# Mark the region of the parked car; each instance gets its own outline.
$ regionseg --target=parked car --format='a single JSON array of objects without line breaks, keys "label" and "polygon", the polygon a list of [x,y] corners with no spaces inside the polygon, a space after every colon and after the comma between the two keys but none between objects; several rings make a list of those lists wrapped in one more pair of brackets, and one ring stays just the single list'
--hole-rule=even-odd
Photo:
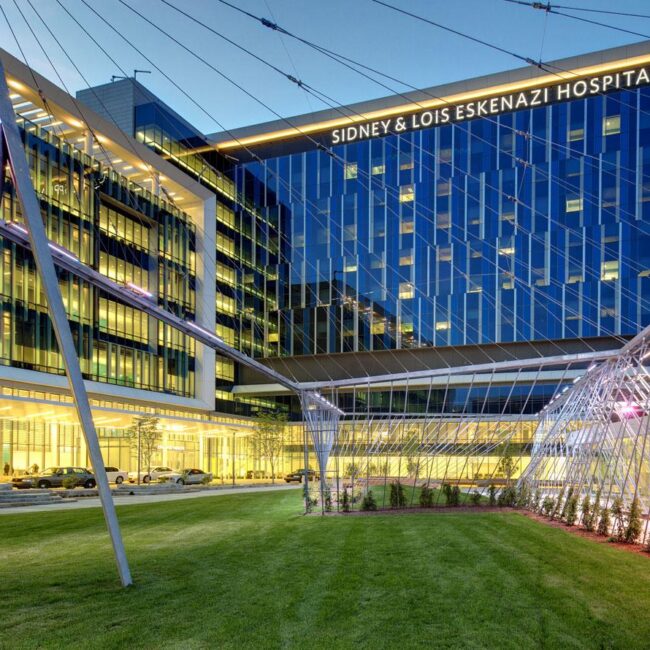
[{"label": "parked car", "polygon": [[207,478],[210,482],[214,478],[212,473],[203,472],[202,470],[194,468],[186,468],[175,472],[163,473],[158,476],[158,479],[175,483],[182,485],[200,484]]},{"label": "parked car", "polygon": [[35,487],[39,488],[62,487],[64,479],[71,478],[76,479],[78,487],[80,485],[86,488],[93,488],[97,485],[93,473],[89,470],[84,468],[70,467],[52,467],[34,475],[28,475],[12,478],[12,485],[17,488],[30,488]]},{"label": "parked car", "polygon": [[309,481],[318,480],[319,477],[314,470],[310,469],[306,470],[302,469],[297,470],[289,473],[284,476],[284,480],[288,483],[293,482],[297,482],[302,483],[303,477],[306,474]]},{"label": "parked car", "polygon": [[[174,471],[170,468],[165,466],[159,466],[152,468],[150,472],[144,471],[140,471],[140,480],[144,483],[148,483],[153,480],[157,480],[160,475],[164,473],[169,473]],[[131,484],[137,482],[138,473],[137,471],[133,471],[128,473],[128,480]]]},{"label": "parked car", "polygon": [[109,483],[121,484],[128,479],[128,472],[124,470],[120,470],[119,468],[110,466],[106,466],[105,468]]}]

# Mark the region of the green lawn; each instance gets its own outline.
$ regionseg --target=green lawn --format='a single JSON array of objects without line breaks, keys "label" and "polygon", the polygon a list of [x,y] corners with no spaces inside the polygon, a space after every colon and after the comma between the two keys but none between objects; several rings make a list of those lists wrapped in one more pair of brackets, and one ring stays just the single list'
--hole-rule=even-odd
[{"label": "green lawn", "polygon": [[0,647],[210,648],[647,648],[650,640],[650,559],[594,543],[532,521],[519,514],[461,513],[318,517],[300,517],[300,495],[298,490],[279,493],[234,495],[118,508],[136,584],[129,590],[119,588],[100,509],[0,516]]}]

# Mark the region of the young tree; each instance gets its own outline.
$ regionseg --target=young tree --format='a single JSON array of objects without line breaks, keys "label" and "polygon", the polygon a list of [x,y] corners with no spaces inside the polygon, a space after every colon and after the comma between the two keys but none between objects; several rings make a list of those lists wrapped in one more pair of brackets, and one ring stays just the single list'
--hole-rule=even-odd
[{"label": "young tree", "polygon": [[349,477],[354,482],[360,473],[360,469],[358,465],[354,463],[348,463],[344,470],[344,476]]},{"label": "young tree", "polygon": [[372,490],[368,490],[362,501],[361,510],[368,511],[377,511],[377,504],[375,500],[373,495]]},{"label": "young tree", "polygon": [[587,531],[593,531],[592,516],[592,512],[590,500],[587,493],[583,499],[581,506],[582,518],[582,523],[584,527]]},{"label": "young tree", "polygon": [[578,506],[578,499],[577,495],[572,495],[567,499],[566,514],[566,522],[568,526],[573,526],[576,522]]},{"label": "young tree", "polygon": [[553,511],[555,506],[555,502],[551,496],[545,496],[544,500],[541,508],[544,515],[550,516]]},{"label": "young tree", "polygon": [[564,493],[565,489],[562,487],[559,493],[552,512],[550,516],[551,520],[553,520],[560,514],[564,498]]},{"label": "young tree", "polygon": [[[253,432],[249,440],[252,453],[258,460],[265,459],[270,464],[272,483],[275,483],[276,468],[277,462],[282,452],[284,444],[284,432],[287,421],[287,415],[281,412],[265,412],[258,415]],[[308,477],[306,474],[303,479],[308,482]],[[309,468],[304,468],[305,472]]]},{"label": "young tree", "polygon": [[612,501],[611,512],[614,518],[614,528],[612,532],[619,542],[624,540],[625,527],[623,520],[623,502],[621,497],[617,497]]},{"label": "young tree", "polygon": [[542,499],[542,494],[539,488],[535,490],[535,491],[531,506],[532,511],[539,512],[541,507]]},{"label": "young tree", "polygon": [[489,501],[488,500],[489,506],[495,506],[497,501],[496,496],[496,489],[495,485],[491,484],[488,489]]},{"label": "young tree", "polygon": [[610,517],[610,513],[608,508],[603,508],[597,530],[597,534],[603,536],[608,536],[611,522]]},{"label": "young tree", "polygon": [[567,496],[564,502],[561,512],[560,516],[560,520],[565,520],[566,518],[568,508],[572,498],[573,498],[574,489],[572,485],[567,492]]},{"label": "young tree", "polygon": [[641,533],[642,528],[641,515],[641,508],[637,497],[635,496],[631,504],[628,516],[628,522],[625,529],[624,538],[627,543],[635,543]]},{"label": "young tree", "polygon": [[501,450],[499,462],[497,466],[496,473],[503,475],[505,477],[507,486],[509,487],[513,476],[517,468],[518,462],[513,458],[512,450],[507,443]]},{"label": "young tree", "polygon": [[157,450],[161,439],[161,433],[159,427],[159,419],[154,416],[137,416],[133,418],[131,426],[126,430],[124,435],[129,441],[131,448],[136,452],[137,458],[137,483],[140,484],[140,475],[143,468],[146,468],[146,475],[150,475],[152,458]]},{"label": "young tree", "polygon": [[601,496],[601,490],[599,489],[596,494],[595,497],[590,518],[590,528],[587,530],[593,531],[595,530],[599,521],[600,514],[601,508],[600,504]]},{"label": "young tree", "polygon": [[406,470],[409,478],[417,478],[420,472],[419,459],[419,454],[420,444],[417,431],[415,430],[410,430],[405,436],[402,446],[402,454],[406,459]]}]

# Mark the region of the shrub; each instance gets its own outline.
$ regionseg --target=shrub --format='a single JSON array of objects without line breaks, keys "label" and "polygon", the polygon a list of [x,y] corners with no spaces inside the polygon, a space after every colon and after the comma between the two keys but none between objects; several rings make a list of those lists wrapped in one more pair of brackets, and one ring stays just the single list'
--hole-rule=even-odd
[{"label": "shrub", "polygon": [[546,496],[542,504],[542,510],[543,514],[550,517],[555,507],[555,502],[553,498],[549,496]]},{"label": "shrub", "polygon": [[489,506],[495,506],[496,504],[496,487],[492,484],[491,484],[488,489]]},{"label": "shrub", "polygon": [[578,504],[578,499],[577,495],[572,494],[570,498],[567,499],[566,510],[565,517],[566,515],[566,522],[568,526],[573,526],[575,523],[577,518]]},{"label": "shrub", "polygon": [[404,487],[399,481],[397,481],[390,484],[390,503],[392,508],[401,508],[406,506],[406,496],[405,492]]},{"label": "shrub", "polygon": [[460,489],[458,485],[454,485],[451,491],[451,505],[455,507],[460,505]]},{"label": "shrub", "polygon": [[510,486],[501,490],[498,497],[497,502],[498,507],[514,507],[517,502],[517,493],[515,487]]},{"label": "shrub", "polygon": [[343,493],[341,499],[341,507],[344,513],[345,512],[350,512],[351,508],[351,504],[349,495],[347,489],[348,488],[344,488]]},{"label": "shrub", "polygon": [[641,533],[642,528],[641,517],[641,508],[637,497],[635,496],[631,504],[628,517],[628,523],[624,535],[625,541],[628,543],[635,543]]},{"label": "shrub", "polygon": [[69,477],[65,477],[62,481],[62,486],[66,489],[73,489],[77,487],[78,483],[78,479],[75,477],[67,476]]},{"label": "shrub", "polygon": [[564,487],[562,487],[559,493],[552,512],[550,516],[553,521],[559,514],[561,510],[564,497]]},{"label": "shrub", "polygon": [[523,508],[527,507],[530,501],[530,489],[526,481],[522,481],[517,489],[516,498],[516,506]]},{"label": "shrub", "polygon": [[531,503],[531,509],[535,512],[536,512],[540,511],[541,507],[541,491],[538,487],[535,492]]},{"label": "shrub", "polygon": [[601,492],[602,491],[598,490],[595,497],[590,517],[589,526],[586,530],[593,531],[596,529],[599,520],[600,514],[600,506]]},{"label": "shrub", "polygon": [[361,506],[361,510],[366,511],[377,511],[377,504],[375,500],[373,495],[372,490],[369,490],[364,497]]},{"label": "shrub", "polygon": [[434,500],[434,491],[429,487],[425,485],[421,490],[419,501],[421,507],[432,507]]},{"label": "shrub", "polygon": [[476,490],[471,494],[470,498],[472,505],[479,506],[481,502],[481,494],[477,491]]},{"label": "shrub", "polygon": [[570,487],[567,493],[567,495],[562,508],[560,516],[560,520],[566,520],[567,511],[570,503],[573,496],[574,488]]},{"label": "shrub", "polygon": [[332,512],[332,499],[331,490],[329,486],[323,487],[323,500],[326,512]]},{"label": "shrub", "polygon": [[608,508],[603,508],[597,530],[598,535],[605,536],[609,535],[610,521],[610,512]]},{"label": "shrub", "polygon": [[588,493],[584,498],[581,505],[582,518],[582,522],[585,529],[589,531],[593,530],[592,517],[591,505]]},{"label": "shrub", "polygon": [[616,497],[612,503],[611,512],[614,518],[614,528],[612,531],[614,537],[619,541],[623,541],[624,539],[625,529],[623,521],[623,502],[621,497]]}]

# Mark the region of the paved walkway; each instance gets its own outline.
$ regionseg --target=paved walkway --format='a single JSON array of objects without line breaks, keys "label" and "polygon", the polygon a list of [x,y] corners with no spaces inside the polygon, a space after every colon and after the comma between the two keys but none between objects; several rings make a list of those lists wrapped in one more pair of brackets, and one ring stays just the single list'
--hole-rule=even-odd
[{"label": "paved walkway", "polygon": [[[114,495],[114,501],[117,506],[128,505],[157,503],[165,501],[171,501],[246,493],[295,490],[301,488],[300,484],[291,484],[287,485],[240,487],[223,487],[223,488],[182,493],[172,493],[152,495]],[[100,507],[100,501],[98,497],[82,497],[75,501],[64,499],[59,503],[48,505],[39,505],[0,509],[0,516],[4,515],[39,512],[45,511],[49,512],[53,511]]]}]

